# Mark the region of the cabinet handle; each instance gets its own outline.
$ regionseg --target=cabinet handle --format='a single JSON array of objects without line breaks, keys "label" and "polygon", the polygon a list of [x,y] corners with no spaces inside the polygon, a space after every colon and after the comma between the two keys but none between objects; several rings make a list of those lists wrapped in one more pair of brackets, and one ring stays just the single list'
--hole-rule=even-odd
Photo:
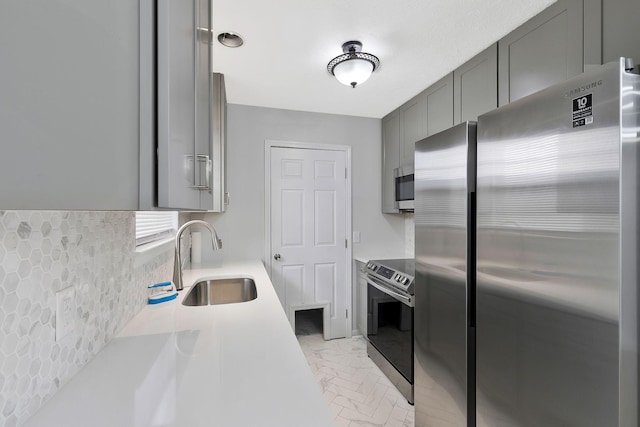
[{"label": "cabinet handle", "polygon": [[277,254],[274,255],[274,259],[276,260],[280,260],[281,256],[281,255],[277,253]]},{"label": "cabinet handle", "polygon": [[[210,185],[211,175],[212,163],[208,155],[195,155],[194,168],[194,184],[190,188],[202,190],[210,190]],[[205,163],[205,185],[202,185],[196,182],[196,176],[200,176],[197,172],[200,168],[201,163]]]},{"label": "cabinet handle", "polygon": [[212,161],[209,156],[205,156],[206,158],[206,177],[205,182],[206,180],[206,186],[208,190],[211,189],[211,185],[212,165]]}]

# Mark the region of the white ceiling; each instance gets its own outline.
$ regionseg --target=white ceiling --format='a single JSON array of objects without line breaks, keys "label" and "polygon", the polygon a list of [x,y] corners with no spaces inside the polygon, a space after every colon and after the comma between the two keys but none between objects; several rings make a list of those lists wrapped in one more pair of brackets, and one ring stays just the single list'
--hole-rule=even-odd
[{"label": "white ceiling", "polygon": [[[226,48],[215,41],[213,49],[213,70],[225,74],[228,103],[379,118],[385,115],[499,39],[556,0],[263,0],[213,0],[213,30],[215,34],[226,31],[240,33],[246,41],[241,48]],[[363,51],[380,57],[381,65],[368,81],[354,89],[341,84],[327,72],[326,65],[334,57],[342,53],[341,45],[350,39],[363,42]]]}]

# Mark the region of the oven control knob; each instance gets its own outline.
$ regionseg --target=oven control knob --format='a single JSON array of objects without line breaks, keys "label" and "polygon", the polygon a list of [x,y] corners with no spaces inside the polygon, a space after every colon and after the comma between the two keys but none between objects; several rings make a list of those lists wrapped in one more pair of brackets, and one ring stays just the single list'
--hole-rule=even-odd
[{"label": "oven control knob", "polygon": [[402,283],[403,285],[407,285],[409,283],[409,279],[405,277],[404,279],[403,277]]}]

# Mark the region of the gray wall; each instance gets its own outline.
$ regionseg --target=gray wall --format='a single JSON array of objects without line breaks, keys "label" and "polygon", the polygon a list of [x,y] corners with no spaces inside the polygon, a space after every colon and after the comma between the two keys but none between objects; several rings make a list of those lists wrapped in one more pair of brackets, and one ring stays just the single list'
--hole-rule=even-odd
[{"label": "gray wall", "polygon": [[230,104],[228,108],[227,161],[227,178],[230,203],[225,214],[192,214],[192,218],[203,218],[214,225],[223,241],[223,250],[214,255],[209,246],[203,241],[203,261],[221,257],[225,259],[251,259],[262,258],[264,254],[264,154],[265,140],[275,140],[327,144],[348,145],[352,147],[352,195],[353,231],[361,231],[361,243],[353,245],[354,255],[386,256],[392,253],[401,258],[405,253],[405,222],[401,215],[386,215],[381,213],[381,121],[376,119],[246,106]]}]

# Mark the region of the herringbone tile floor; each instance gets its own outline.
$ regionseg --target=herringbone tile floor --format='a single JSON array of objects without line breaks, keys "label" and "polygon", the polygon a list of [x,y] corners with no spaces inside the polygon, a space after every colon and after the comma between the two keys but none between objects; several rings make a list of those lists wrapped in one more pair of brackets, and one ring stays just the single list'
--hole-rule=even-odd
[{"label": "herringbone tile floor", "polygon": [[305,335],[298,335],[298,340],[312,370],[323,391],[338,427],[414,427],[414,409],[367,356],[365,339],[359,336],[348,339],[340,339],[325,341],[320,333]]}]

